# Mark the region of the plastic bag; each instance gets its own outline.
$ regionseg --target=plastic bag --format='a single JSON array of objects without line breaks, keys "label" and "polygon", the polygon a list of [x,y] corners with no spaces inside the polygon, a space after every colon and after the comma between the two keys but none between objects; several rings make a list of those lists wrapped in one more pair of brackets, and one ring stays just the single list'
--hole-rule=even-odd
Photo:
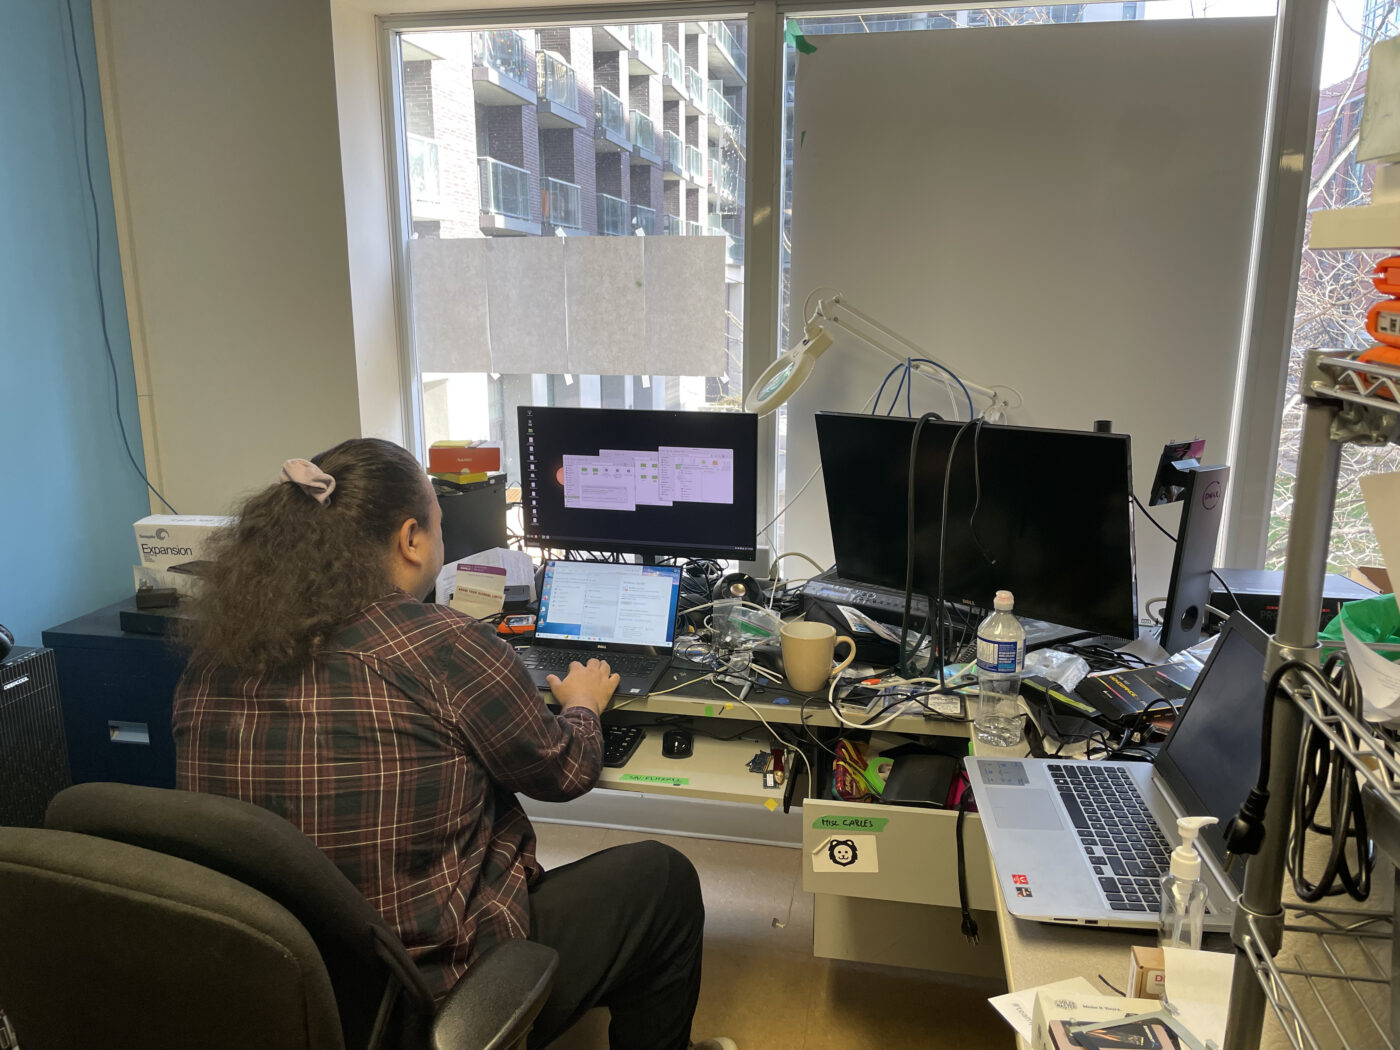
[{"label": "plastic bag", "polygon": [[[1380,643],[1400,644],[1400,610],[1394,594],[1346,602],[1337,614],[1319,634],[1319,641],[1335,643],[1329,649],[1343,645],[1342,624],[1360,641],[1369,645]],[[1400,651],[1380,651],[1380,655],[1392,661],[1400,660]]]},{"label": "plastic bag", "polygon": [[711,622],[717,644],[726,649],[738,649],[751,648],[777,640],[781,626],[781,618],[771,610],[756,608],[737,599],[726,599],[715,603]]},{"label": "plastic bag", "polygon": [[1039,675],[1055,683],[1065,690],[1071,693],[1089,672],[1089,666],[1083,658],[1076,655],[1049,649],[1040,649],[1026,655],[1024,665],[1025,673]]}]

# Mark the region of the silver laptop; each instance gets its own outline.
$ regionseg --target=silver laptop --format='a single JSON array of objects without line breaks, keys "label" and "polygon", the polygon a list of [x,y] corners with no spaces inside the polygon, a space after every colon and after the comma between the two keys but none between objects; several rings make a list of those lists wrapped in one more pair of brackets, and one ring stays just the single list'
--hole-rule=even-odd
[{"label": "silver laptop", "polygon": [[1180,843],[1175,830],[1178,815],[1213,815],[1220,821],[1197,836],[1208,894],[1206,929],[1228,931],[1243,877],[1243,864],[1224,874],[1224,829],[1257,781],[1265,687],[1263,672],[1268,636],[1248,619],[1235,613],[1224,628],[1154,763],[1031,759],[968,758],[966,766],[1007,910],[1014,916],[1043,922],[1134,927],[1157,925],[1161,876],[1166,874],[1169,851]]},{"label": "silver laptop", "polygon": [[549,674],[565,677],[572,661],[604,658],[621,677],[617,695],[643,696],[649,693],[671,662],[682,568],[670,566],[548,560],[545,565],[534,644],[520,655],[537,688],[546,689]]}]

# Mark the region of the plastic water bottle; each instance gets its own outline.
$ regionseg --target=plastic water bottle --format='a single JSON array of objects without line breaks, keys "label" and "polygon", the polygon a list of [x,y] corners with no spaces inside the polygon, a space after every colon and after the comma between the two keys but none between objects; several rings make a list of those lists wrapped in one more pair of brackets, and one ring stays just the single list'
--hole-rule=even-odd
[{"label": "plastic water bottle", "polygon": [[994,746],[1011,747],[1022,738],[1022,725],[1018,701],[1020,682],[1024,665],[1025,631],[1013,613],[1014,597],[1010,591],[1002,590],[996,593],[993,612],[979,626],[977,633],[978,698],[974,721],[974,732],[978,741]]}]

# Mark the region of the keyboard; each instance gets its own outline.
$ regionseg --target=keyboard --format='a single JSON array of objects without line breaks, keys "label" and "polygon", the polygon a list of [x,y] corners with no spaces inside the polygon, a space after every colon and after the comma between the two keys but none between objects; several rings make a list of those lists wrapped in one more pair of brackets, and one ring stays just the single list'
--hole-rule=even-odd
[{"label": "keyboard", "polygon": [[602,659],[608,663],[612,671],[624,676],[647,676],[653,671],[662,657],[619,653],[603,653],[596,650],[574,650],[534,646],[521,653],[522,661],[529,669],[556,673],[561,677],[567,674],[570,664],[575,661],[584,664],[591,659]]},{"label": "keyboard", "polygon": [[1123,769],[1098,767],[1089,761],[1049,765],[1047,769],[1077,832],[1083,852],[1098,878],[1101,893],[1114,912],[1157,914],[1160,905],[1161,879],[1168,871],[1171,847],[1157,825],[1133,781]]},{"label": "keyboard", "polygon": [[603,725],[604,739],[603,767],[618,768],[625,766],[637,749],[646,735],[644,728],[633,726]]}]

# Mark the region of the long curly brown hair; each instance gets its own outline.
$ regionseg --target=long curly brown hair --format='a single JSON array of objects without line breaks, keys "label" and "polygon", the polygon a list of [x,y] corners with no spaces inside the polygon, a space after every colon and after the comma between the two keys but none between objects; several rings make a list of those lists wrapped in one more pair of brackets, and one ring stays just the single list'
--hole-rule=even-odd
[{"label": "long curly brown hair", "polygon": [[312,458],[312,462],[335,479],[335,488],[324,506],[292,482],[277,483],[249,497],[238,511],[236,522],[215,535],[208,549],[209,565],[181,639],[191,648],[191,663],[234,667],[252,673],[290,669],[308,660],[321,643],[392,587],[389,558],[391,541],[406,519],[428,522],[431,496],[421,466],[405,449],[381,439],[350,439]]}]

